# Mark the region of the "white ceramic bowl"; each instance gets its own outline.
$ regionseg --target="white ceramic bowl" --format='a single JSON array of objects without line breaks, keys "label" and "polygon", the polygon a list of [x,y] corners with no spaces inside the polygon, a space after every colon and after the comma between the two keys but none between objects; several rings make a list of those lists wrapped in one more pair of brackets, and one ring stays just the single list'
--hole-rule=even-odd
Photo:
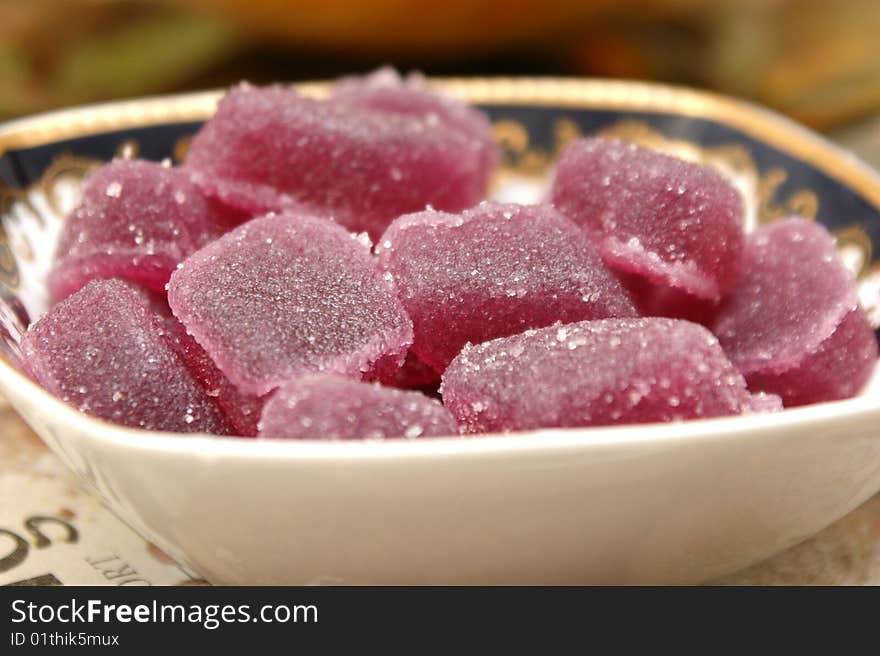
[{"label": "white ceramic bowl", "polygon": [[[880,490],[880,406],[876,381],[858,398],[769,414],[671,424],[559,430],[476,438],[350,443],[260,441],[153,433],[122,428],[81,414],[50,396],[20,372],[15,363],[16,341],[27,320],[44,310],[43,278],[60,216],[73,201],[85,161],[67,156],[49,166],[62,152],[105,160],[119,144],[135,140],[148,157],[169,156],[211,111],[218,94],[208,93],[67,110],[0,126],[0,173],[27,190],[0,192],[5,234],[0,235],[0,319],[7,353],[0,361],[0,390],[46,443],[140,533],[212,582],[260,584],[694,583],[734,571],[809,537]],[[870,255],[880,221],[880,177],[833,146],[774,114],[734,101],[690,91],[640,84],[601,81],[525,80],[446,80],[437,84],[490,110],[509,162],[494,192],[501,197],[525,198],[535,193],[554,153],[573,135],[602,128],[728,168],[752,195],[750,222],[766,221],[793,209],[811,213],[837,231],[846,259],[860,272],[862,293],[869,311],[876,313],[877,275]],[[307,85],[306,92],[321,93],[321,85]]]}]

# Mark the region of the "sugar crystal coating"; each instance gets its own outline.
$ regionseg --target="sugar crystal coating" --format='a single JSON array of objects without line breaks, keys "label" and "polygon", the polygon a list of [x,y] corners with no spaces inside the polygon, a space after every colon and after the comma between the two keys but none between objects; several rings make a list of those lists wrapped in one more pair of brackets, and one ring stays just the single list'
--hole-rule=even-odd
[{"label": "sugar crystal coating", "polygon": [[261,217],[239,227],[192,255],[172,275],[168,289],[168,299],[173,312],[233,384],[246,394],[262,396],[303,372],[329,372],[360,378],[368,374],[376,362],[394,356],[398,368],[412,339],[412,326],[391,285],[379,272],[367,246],[335,223],[307,215],[284,214]]},{"label": "sugar crystal coating", "polygon": [[416,116],[430,124],[440,124],[467,135],[480,147],[483,171],[492,171],[499,158],[498,149],[491,136],[491,125],[486,115],[474,107],[454,98],[430,91],[423,75],[412,73],[403,78],[391,67],[384,67],[368,75],[343,78],[333,85],[330,96],[333,100],[360,107],[387,112]]},{"label": "sugar crystal coating", "polygon": [[751,408],[753,412],[777,412],[783,410],[783,403],[781,397],[775,394],[771,394],[763,392],[759,392],[751,395]]},{"label": "sugar crystal coating", "polygon": [[244,437],[255,437],[257,433],[257,424],[266,398],[243,393],[219,370],[209,356],[175,317],[169,315],[163,319],[166,334],[169,338],[172,346],[193,377],[203,388],[206,394],[211,397],[234,429],[236,435]]},{"label": "sugar crystal coating", "polygon": [[216,404],[231,425],[236,435],[243,437],[256,437],[260,413],[267,397],[260,397],[243,393],[219,370],[209,356],[173,315],[164,293],[144,292],[149,300],[151,308],[159,317],[167,340],[196,382],[202,386],[206,393]]},{"label": "sugar crystal coating", "polygon": [[738,274],[743,238],[743,204],[739,193],[714,169],[685,161],[622,141],[600,138],[577,140],[559,157],[550,195],[552,204],[590,233],[607,265],[616,271],[644,277],[656,285],[673,287],[703,299],[716,301],[731,288]]},{"label": "sugar crystal coating", "polygon": [[876,339],[859,304],[853,276],[840,259],[831,236],[821,225],[798,218],[792,218],[758,229],[748,236],[743,255],[743,274],[737,285],[723,304],[713,328],[729,357],[745,376],[751,388],[780,395],[787,406],[846,398],[855,394],[865,383],[873,370],[877,356]]},{"label": "sugar crystal coating", "polygon": [[234,431],[217,407],[179,359],[166,338],[160,318],[153,313],[147,296],[129,284],[116,279],[92,281],[58,304],[29,328],[22,341],[22,348],[28,369],[38,382],[50,392],[79,410],[116,423],[151,430],[229,434]]},{"label": "sugar crystal coating", "polygon": [[417,392],[382,387],[375,383],[360,382],[331,375],[308,374],[289,382],[274,393],[264,407],[259,426],[259,438],[335,440],[405,438],[458,435],[458,427],[450,412],[437,401]]},{"label": "sugar crystal coating", "polygon": [[618,281],[608,272],[583,231],[550,206],[531,206],[485,202],[458,215],[428,210],[396,219],[376,245],[381,267],[393,277],[414,327],[413,351],[420,360],[441,372],[467,342],[477,343],[561,321],[566,322],[595,318],[636,316],[635,309]]},{"label": "sugar crystal coating", "polygon": [[446,369],[441,388],[444,403],[468,432],[527,430],[543,427],[565,427],[680,420],[732,415],[768,407],[764,402],[755,407],[742,377],[725,356],[713,334],[700,325],[681,320],[658,318],[610,319],[556,325],[465,347]]},{"label": "sugar crystal coating", "polygon": [[64,224],[56,251],[56,263],[49,276],[48,285],[52,300],[60,300],[95,278],[122,277],[154,291],[162,291],[174,267],[191,253],[220,235],[227,227],[223,210],[205,198],[184,172],[147,161],[114,160],[91,173],[83,184],[83,199]]},{"label": "sugar crystal coating", "polygon": [[332,218],[354,232],[366,231],[375,239],[397,215],[429,206],[456,211],[476,203],[483,195],[491,172],[485,157],[485,142],[451,125],[408,113],[381,111],[344,102],[304,98],[291,89],[278,86],[258,88],[243,84],[232,89],[219,104],[216,114],[204,125],[191,144],[185,165],[194,172],[194,178],[206,192],[228,203],[255,212],[291,207]]}]

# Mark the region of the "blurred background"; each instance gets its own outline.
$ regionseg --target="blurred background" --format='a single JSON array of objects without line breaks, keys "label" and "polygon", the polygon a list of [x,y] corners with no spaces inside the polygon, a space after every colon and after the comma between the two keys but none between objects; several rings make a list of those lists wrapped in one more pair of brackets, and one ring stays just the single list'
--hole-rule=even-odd
[{"label": "blurred background", "polygon": [[427,0],[286,0],[0,0],[0,120],[62,106],[108,99],[224,86],[244,78],[257,82],[322,78],[370,69],[385,63],[438,75],[575,75],[646,79],[709,88],[760,102],[832,135],[880,165],[880,2],[876,0]]}]

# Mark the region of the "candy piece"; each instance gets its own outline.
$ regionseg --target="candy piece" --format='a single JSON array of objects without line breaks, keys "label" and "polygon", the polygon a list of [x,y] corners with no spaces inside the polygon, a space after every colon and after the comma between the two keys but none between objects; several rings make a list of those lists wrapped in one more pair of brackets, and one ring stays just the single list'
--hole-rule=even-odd
[{"label": "candy piece", "polygon": [[303,372],[330,372],[360,378],[369,373],[377,361],[394,357],[399,368],[412,337],[411,323],[390,284],[379,272],[367,247],[338,225],[309,215],[269,215],[244,224],[189,257],[170,278],[168,298],[172,311],[234,385],[247,394],[262,396]]},{"label": "candy piece", "polygon": [[354,231],[366,231],[375,239],[397,215],[430,206],[456,211],[474,204],[483,196],[490,173],[484,154],[485,144],[465,132],[440,122],[407,114],[378,111],[344,103],[303,98],[294,91],[280,86],[257,88],[244,84],[232,89],[220,103],[214,117],[206,123],[192,142],[185,165],[194,171],[194,178],[207,193],[233,205],[257,212],[293,206],[296,210],[331,216],[340,224]]},{"label": "candy piece", "polygon": [[376,246],[381,266],[393,275],[414,327],[413,353],[440,373],[467,342],[477,343],[559,321],[569,322],[583,319],[636,316],[634,308],[620,284],[605,268],[584,232],[551,207],[484,203],[459,215],[428,211],[404,216],[394,221]]},{"label": "candy piece", "polygon": [[423,76],[413,72],[404,79],[391,67],[384,67],[366,76],[344,78],[333,85],[330,96],[333,100],[364,108],[418,117],[429,124],[439,123],[450,129],[460,132],[471,138],[480,149],[483,164],[481,170],[490,171],[495,167],[499,158],[498,149],[491,136],[491,125],[486,115],[472,106],[451,97],[430,91]]},{"label": "candy piece", "polygon": [[49,295],[57,302],[95,278],[123,277],[152,290],[161,292],[175,266],[191,253],[217,237],[228,227],[229,215],[207,200],[184,172],[147,161],[116,160],[93,171],[84,183],[82,201],[63,225],[56,252],[56,264],[48,278]]},{"label": "candy piece", "polygon": [[237,389],[216,366],[209,356],[173,315],[164,294],[147,292],[152,309],[161,318],[164,333],[170,344],[196,381],[214,401],[234,429],[236,435],[244,437],[256,437],[260,413],[267,398],[246,394]]},{"label": "candy piece", "polygon": [[206,394],[214,400],[234,429],[236,435],[244,437],[253,437],[257,435],[257,426],[266,397],[262,397],[246,394],[237,389],[216,366],[209,356],[193,337],[187,334],[182,324],[170,314],[164,321],[165,332],[178,355],[188,368],[192,376],[204,389]]},{"label": "candy piece", "polygon": [[783,410],[783,403],[781,397],[777,395],[759,392],[751,395],[751,408],[753,412],[777,412]]},{"label": "candy piece", "polygon": [[375,383],[360,382],[329,375],[309,374],[289,382],[272,395],[264,407],[259,426],[259,438],[337,440],[358,439],[411,438],[458,435],[458,427],[450,412],[437,401],[417,392],[382,387]]},{"label": "candy piece", "polygon": [[82,411],[120,424],[151,430],[229,434],[234,432],[217,407],[179,359],[165,337],[161,320],[152,311],[147,296],[129,284],[117,279],[93,281],[55,306],[28,330],[22,341],[22,348],[29,371],[42,386],[61,399]]},{"label": "candy piece", "polygon": [[713,328],[728,355],[748,381],[750,388],[780,395],[786,407],[852,397],[865,383],[873,370],[877,356],[876,339],[859,304],[853,276],[839,258],[832,238],[821,225],[795,218],[757,229],[748,238],[744,252],[742,277],[720,311]]},{"label": "candy piece", "polygon": [[391,372],[379,380],[385,385],[403,389],[420,389],[424,391],[429,388],[435,391],[440,382],[440,375],[430,366],[424,363],[410,350],[407,354],[402,366],[395,371]]},{"label": "candy piece", "polygon": [[680,420],[738,414],[753,410],[752,399],[741,376],[725,356],[714,336],[706,328],[686,321],[660,318],[640,319],[608,319],[553,326],[479,344],[466,346],[447,368],[441,388],[444,403],[468,432],[523,430],[544,427],[564,427]]},{"label": "candy piece", "polygon": [[719,308],[720,303],[698,298],[673,287],[655,285],[643,277],[631,274],[619,274],[618,277],[632,300],[640,316],[649,317],[662,317],[683,319],[708,326],[713,322]]},{"label": "candy piece", "polygon": [[672,287],[706,300],[716,301],[731,288],[738,274],[743,237],[743,204],[738,192],[715,170],[617,140],[590,138],[574,142],[560,157],[551,191],[551,201],[563,213],[587,230],[607,265],[616,271],[642,276],[656,285]]}]

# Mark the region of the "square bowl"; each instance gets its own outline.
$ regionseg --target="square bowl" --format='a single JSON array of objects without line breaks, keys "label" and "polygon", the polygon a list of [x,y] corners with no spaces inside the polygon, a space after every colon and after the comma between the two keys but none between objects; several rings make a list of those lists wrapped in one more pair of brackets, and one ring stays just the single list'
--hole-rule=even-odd
[{"label": "square bowl", "polygon": [[[576,429],[554,429],[506,435],[377,442],[266,441],[147,432],[118,426],[85,415],[49,395],[22,373],[18,343],[28,324],[46,310],[45,278],[62,218],[76,202],[81,180],[91,167],[116,155],[181,160],[191,136],[212,112],[220,93],[208,92],[75,108],[15,121],[0,127],[0,362],[0,391],[59,457],[97,491],[108,506],[141,534],[215,584],[458,584],[695,583],[739,569],[814,534],[880,490],[880,409],[877,378],[856,398],[767,414],[665,424]],[[692,90],[596,79],[438,79],[431,84],[487,110],[505,157],[492,194],[506,200],[531,201],[541,194],[556,154],[577,136],[599,133],[628,139],[725,169],[745,193],[749,227],[795,213],[822,222],[836,235],[843,260],[858,274],[861,299],[875,327],[880,319],[880,268],[874,258],[880,234],[880,176],[831,143],[775,114],[739,101]],[[322,95],[326,84],[297,85],[305,94]]]}]

